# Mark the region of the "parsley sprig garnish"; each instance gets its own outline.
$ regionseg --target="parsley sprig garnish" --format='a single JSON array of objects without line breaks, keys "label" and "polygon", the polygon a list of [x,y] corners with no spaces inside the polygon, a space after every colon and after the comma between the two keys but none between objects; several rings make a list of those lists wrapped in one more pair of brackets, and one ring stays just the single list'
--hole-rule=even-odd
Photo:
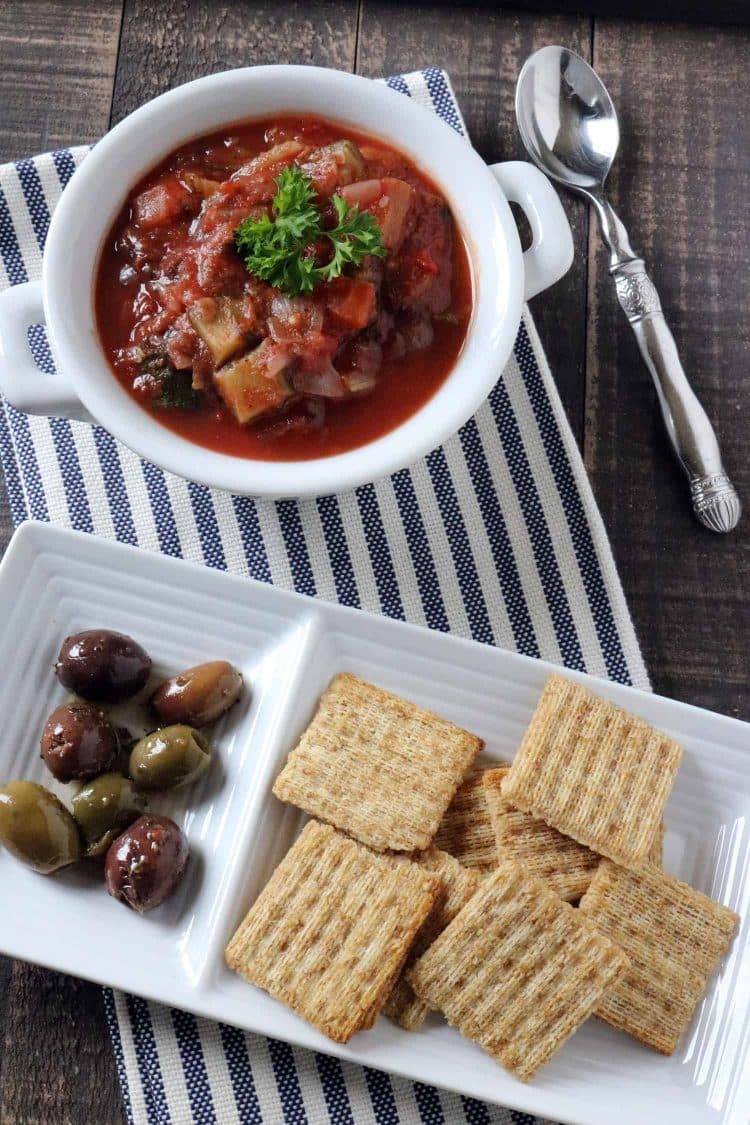
[{"label": "parsley sprig garnish", "polygon": [[[348,265],[356,267],[369,255],[384,257],[386,253],[380,229],[374,217],[338,195],[331,197],[337,218],[336,227],[323,229],[321,211],[313,204],[316,194],[310,177],[297,166],[289,165],[275,180],[277,191],[272,203],[272,217],[267,214],[259,219],[248,217],[235,230],[235,245],[249,272],[291,296],[312,292],[318,284],[339,277]],[[321,239],[329,240],[333,250],[330,262],[317,267],[309,248]]]}]

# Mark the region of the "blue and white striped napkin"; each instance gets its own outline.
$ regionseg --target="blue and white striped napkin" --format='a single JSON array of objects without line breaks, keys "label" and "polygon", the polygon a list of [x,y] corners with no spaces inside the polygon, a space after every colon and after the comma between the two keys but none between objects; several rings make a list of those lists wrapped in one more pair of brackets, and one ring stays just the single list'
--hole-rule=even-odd
[{"label": "blue and white striped napkin", "polygon": [[[353,492],[309,501],[265,502],[236,497],[176,478],[141,460],[102,429],[81,423],[23,415],[2,401],[0,409],[0,449],[14,521],[46,520],[252,577],[310,595],[447,631],[647,689],[648,680],[602,522],[532,321],[526,309],[513,354],[486,403],[458,434],[415,466]],[[289,1046],[106,990],[106,1005],[127,1114],[133,1125],[176,1122],[300,1125],[330,1121],[340,1125],[453,1125],[534,1125],[529,1115],[494,1107]],[[75,167],[89,151],[81,146],[0,167],[0,288],[38,277],[50,214]],[[435,111],[462,135],[466,132],[448,78],[441,70],[432,68],[387,80],[390,86]],[[42,328],[30,332],[38,364],[49,371],[52,362]]]}]

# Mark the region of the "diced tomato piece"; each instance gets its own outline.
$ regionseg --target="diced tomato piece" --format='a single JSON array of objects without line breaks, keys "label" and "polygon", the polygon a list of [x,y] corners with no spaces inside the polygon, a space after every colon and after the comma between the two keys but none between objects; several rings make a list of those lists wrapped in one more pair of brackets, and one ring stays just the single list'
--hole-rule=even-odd
[{"label": "diced tomato piece", "polygon": [[423,272],[427,274],[437,275],[440,271],[440,267],[435,261],[431,254],[426,249],[420,249],[414,253],[414,261]]},{"label": "diced tomato piece", "polygon": [[376,317],[376,288],[371,282],[341,277],[331,282],[325,299],[328,310],[337,323],[346,328],[357,331],[367,327]]},{"label": "diced tomato piece", "polygon": [[153,186],[136,197],[133,203],[134,220],[143,228],[151,229],[165,224],[195,210],[200,201],[174,176]]}]

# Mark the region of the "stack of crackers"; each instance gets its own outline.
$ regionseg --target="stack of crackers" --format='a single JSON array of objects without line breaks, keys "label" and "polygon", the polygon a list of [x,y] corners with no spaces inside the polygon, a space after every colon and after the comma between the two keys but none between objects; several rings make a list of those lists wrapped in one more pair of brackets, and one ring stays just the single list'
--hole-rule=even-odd
[{"label": "stack of crackers", "polygon": [[551,676],[512,765],[481,769],[481,738],[347,673],[335,678],[273,787],[276,796],[314,817],[306,826],[237,930],[226,951],[228,966],[281,1001],[338,1043],[372,1026],[383,1011],[407,1030],[417,1030],[433,1008],[520,1079],[528,1080],[590,1015],[597,1015],[662,1053],[672,1053],[739,921],[733,912],[665,873],[660,866],[664,808],[681,758],[680,746],[639,719],[560,676]]}]

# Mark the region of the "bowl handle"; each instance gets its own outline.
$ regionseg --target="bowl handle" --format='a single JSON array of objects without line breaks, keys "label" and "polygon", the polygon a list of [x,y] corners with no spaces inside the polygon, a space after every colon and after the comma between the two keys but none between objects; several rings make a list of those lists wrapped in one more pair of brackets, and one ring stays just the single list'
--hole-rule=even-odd
[{"label": "bowl handle", "polygon": [[41,371],[34,360],[28,337],[29,326],[45,323],[42,284],[39,280],[12,286],[0,293],[0,391],[13,407],[30,414],[39,414],[88,420],[88,416],[70,385],[57,371],[50,373]]},{"label": "bowl handle", "polygon": [[514,161],[493,165],[489,168],[509,201],[517,203],[523,210],[529,222],[533,237],[532,245],[523,253],[525,276],[524,299],[528,300],[560,279],[568,271],[573,260],[573,240],[569,224],[557,194],[545,175],[529,162]]}]

